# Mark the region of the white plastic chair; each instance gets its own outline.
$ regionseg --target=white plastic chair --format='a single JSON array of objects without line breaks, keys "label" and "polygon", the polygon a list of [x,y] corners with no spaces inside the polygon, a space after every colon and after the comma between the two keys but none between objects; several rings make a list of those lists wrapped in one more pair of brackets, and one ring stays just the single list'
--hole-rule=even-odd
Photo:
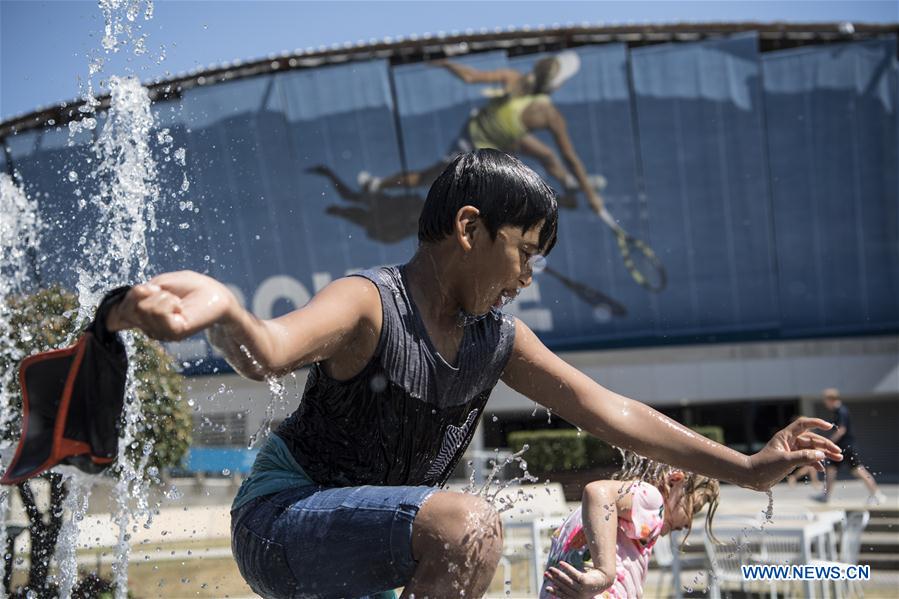
[{"label": "white plastic chair", "polygon": [[674,552],[676,550],[672,545],[672,535],[667,535],[669,536],[659,539],[656,543],[653,550],[652,558],[662,571],[659,575],[657,589],[657,594],[661,596],[662,592],[665,571],[670,571],[672,578],[672,585],[674,589],[674,595],[675,599],[681,599],[682,595],[680,588],[679,577],[679,568],[675,565]]},{"label": "white plastic chair", "polygon": [[[708,561],[709,596],[713,599],[720,599],[722,582],[728,586],[737,586],[743,592],[759,590],[748,588],[759,584],[744,580],[741,566],[756,563],[773,563],[786,552],[779,541],[788,539],[775,539],[768,537],[756,527],[743,526],[731,528],[716,528],[714,533],[720,543],[715,543],[708,535],[704,535],[704,544]],[[779,596],[776,581],[772,580],[762,584],[767,587],[770,597],[775,599]],[[798,554],[798,542],[796,548],[789,552]]]},{"label": "white plastic chair", "polygon": [[[835,566],[843,568],[849,565],[857,565],[859,559],[862,535],[870,519],[870,513],[866,511],[848,513],[843,524],[838,557],[839,561],[815,560],[811,563],[821,566]],[[842,580],[835,582],[835,592],[837,599],[843,599],[843,597],[861,597],[865,593],[859,580]]]},{"label": "white plastic chair", "polygon": [[546,485],[522,485],[510,488],[499,493],[495,504],[502,507],[511,503],[514,507],[502,513],[505,534],[503,552],[504,568],[516,561],[527,560],[529,573],[528,596],[537,596],[542,585],[545,562],[550,543],[551,533],[560,526],[571,511],[565,501],[562,485],[556,483]]},{"label": "white plastic chair", "polygon": [[673,531],[668,535],[658,540],[653,549],[653,558],[662,571],[658,577],[657,594],[661,595],[665,578],[664,571],[669,570],[671,574],[674,599],[681,599],[683,595],[683,586],[681,580],[681,573],[685,570],[701,570],[706,569],[707,562],[705,556],[684,556],[681,551],[681,547],[683,533],[679,531]]},{"label": "white plastic chair", "polygon": [[839,552],[840,559],[843,563],[852,564],[858,563],[861,544],[861,537],[870,519],[870,514],[867,510],[860,512],[852,512],[847,515],[841,538],[840,553]]}]

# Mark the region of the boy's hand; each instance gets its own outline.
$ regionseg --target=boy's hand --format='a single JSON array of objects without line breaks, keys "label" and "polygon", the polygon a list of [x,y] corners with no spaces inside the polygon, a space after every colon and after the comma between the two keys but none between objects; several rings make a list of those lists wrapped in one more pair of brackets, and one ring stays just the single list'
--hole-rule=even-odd
[{"label": "boy's hand", "polygon": [[223,319],[237,304],[233,294],[222,284],[207,276],[191,271],[181,271],[162,274],[143,284],[134,286],[110,312],[107,318],[107,327],[111,332],[132,328],[140,329],[152,338],[164,341],[173,341],[183,339]]},{"label": "boy's hand", "polygon": [[825,471],[822,462],[825,458],[836,461],[842,461],[842,453],[838,446],[828,439],[818,434],[809,431],[815,428],[829,431],[833,427],[829,422],[816,418],[801,417],[774,435],[763,449],[749,458],[750,471],[745,486],[762,491],[767,490],[796,468],[806,465],[810,465],[820,472]]},{"label": "boy's hand", "polygon": [[551,595],[565,599],[592,599],[610,587],[614,580],[599,569],[588,568],[584,573],[565,561],[560,561],[557,567],[549,567],[544,575],[549,583],[546,588]]}]

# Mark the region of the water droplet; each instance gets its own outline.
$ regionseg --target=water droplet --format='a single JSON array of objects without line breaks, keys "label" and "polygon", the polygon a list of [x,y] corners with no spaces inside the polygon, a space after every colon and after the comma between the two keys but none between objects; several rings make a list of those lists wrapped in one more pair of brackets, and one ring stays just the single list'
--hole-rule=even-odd
[{"label": "water droplet", "polygon": [[387,385],[387,379],[383,374],[379,373],[373,376],[370,380],[370,388],[373,392],[378,393],[384,391]]},{"label": "water droplet", "polygon": [[601,323],[605,323],[611,321],[612,317],[612,312],[610,307],[606,305],[601,305],[594,308],[592,312],[592,315],[595,321]]},{"label": "water droplet", "polygon": [[79,177],[77,172],[73,170],[70,170],[68,174],[68,179],[70,182],[74,182],[78,181]]},{"label": "water droplet", "polygon": [[541,254],[537,254],[528,258],[528,263],[531,269],[532,273],[537,274],[541,273],[546,268],[547,262],[545,257]]}]

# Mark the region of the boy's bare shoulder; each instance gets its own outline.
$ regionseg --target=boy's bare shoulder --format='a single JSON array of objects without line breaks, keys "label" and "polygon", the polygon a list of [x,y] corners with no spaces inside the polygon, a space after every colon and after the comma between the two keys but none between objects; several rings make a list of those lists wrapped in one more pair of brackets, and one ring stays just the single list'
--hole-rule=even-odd
[{"label": "boy's bare shoulder", "polygon": [[361,316],[380,321],[381,311],[381,302],[379,290],[373,281],[361,276],[347,276],[335,280],[320,290],[312,301],[333,303],[353,308]]},{"label": "boy's bare shoulder", "polygon": [[328,289],[344,291],[353,291],[362,293],[366,293],[370,292],[378,296],[378,289],[375,283],[366,277],[355,275],[348,275],[343,277],[336,279],[324,287],[319,293],[321,293]]}]

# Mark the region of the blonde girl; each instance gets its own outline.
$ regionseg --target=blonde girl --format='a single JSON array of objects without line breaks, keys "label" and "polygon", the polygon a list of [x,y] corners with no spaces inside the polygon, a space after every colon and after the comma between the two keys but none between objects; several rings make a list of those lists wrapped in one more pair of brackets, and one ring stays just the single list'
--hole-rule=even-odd
[{"label": "blonde girl", "polygon": [[719,495],[719,481],[700,475],[689,473],[627,453],[622,471],[611,480],[592,481],[584,488],[581,508],[574,511],[554,534],[540,595],[541,599],[556,597],[567,599],[609,598],[630,599],[642,597],[644,583],[653,547],[658,538],[674,530],[686,529],[689,536],[694,516],[705,506],[709,506],[705,522],[706,533],[710,534],[711,523],[718,505]]}]

